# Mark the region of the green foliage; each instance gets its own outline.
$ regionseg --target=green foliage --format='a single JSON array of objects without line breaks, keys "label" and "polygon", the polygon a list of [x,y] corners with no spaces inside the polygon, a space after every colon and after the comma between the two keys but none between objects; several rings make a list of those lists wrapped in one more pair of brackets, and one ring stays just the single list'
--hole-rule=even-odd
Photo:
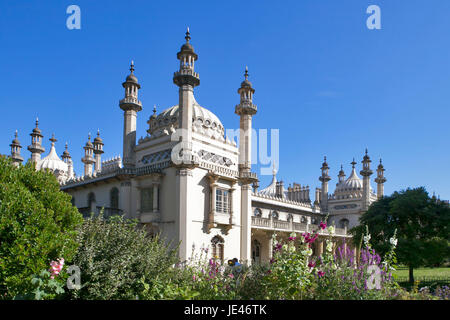
[{"label": "green foliage", "polygon": [[34,289],[29,293],[15,296],[13,300],[49,300],[58,298],[62,297],[65,292],[61,279],[51,279],[50,276],[51,276],[50,272],[44,269],[37,275],[33,275],[31,283]]},{"label": "green foliage", "polygon": [[79,231],[78,240],[80,247],[72,262],[81,269],[81,281],[82,289],[69,291],[73,299],[94,299],[98,300],[121,299],[151,298],[161,296],[158,292],[159,288],[166,286],[174,273],[172,266],[177,262],[177,252],[162,242],[158,236],[149,237],[146,231],[138,227],[135,221],[125,220],[119,216],[109,220],[103,220],[102,215],[85,220]]},{"label": "green foliage", "polygon": [[47,268],[51,260],[63,257],[69,262],[77,249],[76,234],[76,228],[82,221],[82,217],[72,204],[70,195],[62,192],[56,179],[51,172],[36,171],[31,163],[15,168],[7,157],[0,156],[0,296],[9,300],[22,292],[29,292],[35,288],[31,282],[32,275],[38,273],[43,269]]},{"label": "green foliage", "polygon": [[430,197],[423,187],[409,189],[394,193],[390,196],[384,197],[371,205],[369,209],[360,219],[361,225],[351,230],[354,235],[354,240],[359,241],[363,235],[365,224],[369,227],[372,237],[371,242],[376,251],[385,255],[389,249],[389,244],[385,242],[384,238],[393,234],[395,229],[397,229],[398,242],[397,257],[398,262],[407,265],[412,268],[429,265],[438,265],[449,257],[448,241],[450,240],[450,208],[445,204]]}]

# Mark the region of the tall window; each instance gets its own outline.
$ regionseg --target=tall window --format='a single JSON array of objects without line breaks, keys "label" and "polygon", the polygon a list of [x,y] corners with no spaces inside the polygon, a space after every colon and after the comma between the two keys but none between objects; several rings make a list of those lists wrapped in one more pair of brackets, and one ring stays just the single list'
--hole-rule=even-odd
[{"label": "tall window", "polygon": [[222,261],[223,263],[224,257],[224,242],[223,238],[219,236],[215,236],[211,241],[212,249],[212,254],[213,258],[216,258]]},{"label": "tall window", "polygon": [[253,242],[252,249],[252,258],[253,262],[257,263],[261,263],[260,262],[261,245],[259,241],[255,239]]},{"label": "tall window", "polygon": [[88,207],[91,207],[92,204],[96,202],[95,195],[93,192],[90,192],[88,195]]},{"label": "tall window", "polygon": [[287,220],[288,222],[293,221],[293,216],[290,212],[287,216]]},{"label": "tall window", "polygon": [[271,215],[273,220],[278,220],[279,216],[278,212],[276,211],[272,211]]},{"label": "tall window", "polygon": [[119,207],[119,190],[115,187],[110,190],[110,207],[116,209],[120,208]]},{"label": "tall window", "polygon": [[141,212],[149,212],[153,211],[153,187],[149,188],[145,188],[141,189]]},{"label": "tall window", "polygon": [[224,213],[228,213],[229,211],[229,191],[228,191],[224,189],[217,189],[216,192],[216,212]]},{"label": "tall window", "polygon": [[341,219],[339,223],[339,227],[343,229],[346,228],[348,228],[349,222],[349,220],[344,218],[345,219]]}]

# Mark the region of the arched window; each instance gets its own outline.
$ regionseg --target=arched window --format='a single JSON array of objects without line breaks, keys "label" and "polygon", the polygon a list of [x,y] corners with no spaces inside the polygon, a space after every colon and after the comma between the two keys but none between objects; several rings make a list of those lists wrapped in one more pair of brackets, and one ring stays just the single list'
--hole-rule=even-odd
[{"label": "arched window", "polygon": [[262,217],[262,213],[261,209],[257,208],[254,210],[254,216],[258,217]]},{"label": "arched window", "polygon": [[294,220],[293,214],[289,213],[287,216],[287,221],[289,222],[293,221],[293,218]]},{"label": "arched window", "polygon": [[349,222],[349,220],[345,218],[343,220],[342,218],[339,222],[339,227],[343,229],[346,228],[348,228]]},{"label": "arched window", "polygon": [[279,216],[279,215],[277,211],[272,211],[271,216],[273,220],[278,220]]},{"label": "arched window", "polygon": [[254,263],[258,263],[259,264],[261,260],[260,254],[261,252],[261,245],[259,241],[255,239],[252,244],[252,259]]},{"label": "arched window", "polygon": [[110,190],[110,208],[118,209],[119,207],[119,192],[118,188],[114,187]]},{"label": "arched window", "polygon": [[88,195],[88,207],[91,207],[93,203],[97,202],[96,201],[95,194],[92,192],[91,191]]},{"label": "arched window", "polygon": [[212,257],[218,259],[223,262],[224,258],[224,242],[223,238],[219,236],[214,236],[211,241],[212,249]]}]

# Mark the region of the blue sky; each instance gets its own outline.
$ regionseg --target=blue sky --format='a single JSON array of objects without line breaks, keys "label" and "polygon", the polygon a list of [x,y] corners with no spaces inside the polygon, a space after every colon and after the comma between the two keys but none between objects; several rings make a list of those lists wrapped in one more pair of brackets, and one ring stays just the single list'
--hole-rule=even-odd
[{"label": "blue sky", "polygon": [[[278,176],[288,184],[294,182],[319,187],[320,167],[325,154],[329,160],[332,191],[341,163],[349,176],[353,156],[360,163],[366,146],[375,165],[382,156],[386,171],[385,193],[409,187],[422,186],[446,199],[450,198],[449,168],[450,158],[449,104],[450,100],[450,0],[369,1],[360,0],[282,1],[65,1],[54,1],[1,1],[0,6],[0,108],[0,153],[9,153],[9,145],[17,128],[24,150],[30,142],[30,133],[37,115],[44,134],[46,154],[50,146],[48,139],[53,131],[58,139],[57,150],[60,155],[67,140],[77,174],[82,173],[83,146],[90,131],[93,135],[99,127],[105,143],[105,159],[122,153],[123,115],[117,104],[123,95],[122,83],[127,75],[130,59],[135,60],[136,74],[142,86],[140,94],[144,107],[138,116],[138,137],[145,136],[149,117],[154,104],[161,110],[178,103],[177,87],[172,83],[173,72],[179,67],[175,56],[183,42],[186,26],[190,27],[193,45],[199,56],[196,66],[202,82],[195,92],[197,102],[216,113],[226,128],[235,128],[240,124],[233,107],[240,101],[237,92],[245,65],[249,67],[250,78],[256,90],[254,101],[259,108],[253,122],[256,128],[280,128],[280,166]],[[71,3],[81,7],[81,30],[68,30],[66,9]],[[366,8],[373,4],[380,6],[382,30],[368,30]],[[271,176],[261,176],[261,186],[268,184]]]}]

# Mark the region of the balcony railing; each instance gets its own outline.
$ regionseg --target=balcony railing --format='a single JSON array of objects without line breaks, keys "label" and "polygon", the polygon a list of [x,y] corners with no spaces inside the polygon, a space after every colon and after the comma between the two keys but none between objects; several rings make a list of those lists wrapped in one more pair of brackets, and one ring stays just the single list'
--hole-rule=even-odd
[{"label": "balcony railing", "polygon": [[[252,219],[252,227],[258,229],[276,230],[280,231],[293,232],[312,232],[316,231],[320,226],[313,224],[299,223],[295,222],[272,219],[253,216]],[[335,235],[347,236],[346,229],[339,228],[335,228]],[[321,232],[325,235],[328,235],[328,230],[326,229]]]}]

